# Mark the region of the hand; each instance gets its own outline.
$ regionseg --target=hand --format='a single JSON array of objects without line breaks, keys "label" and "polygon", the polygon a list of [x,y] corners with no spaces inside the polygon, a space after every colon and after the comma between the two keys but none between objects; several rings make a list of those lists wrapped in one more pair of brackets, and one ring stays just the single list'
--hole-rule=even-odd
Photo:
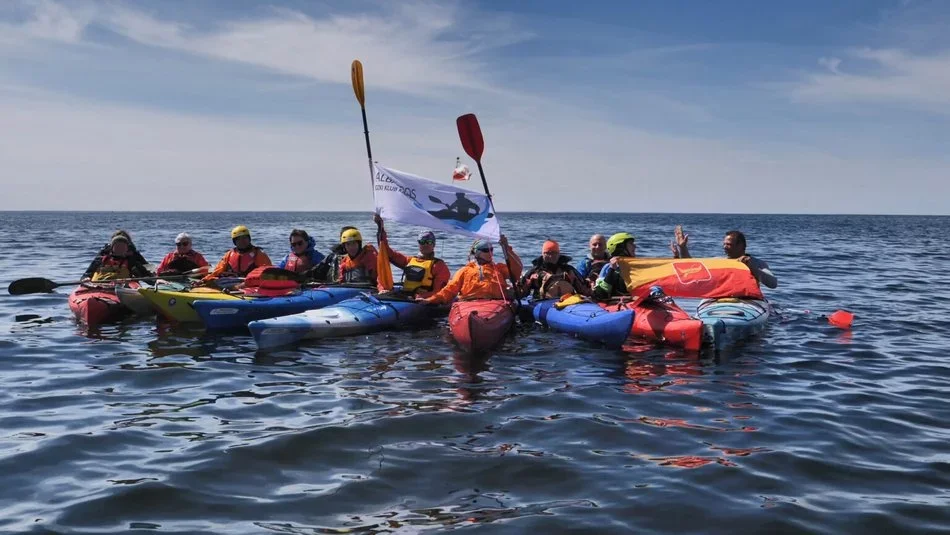
[{"label": "hand", "polygon": [[669,246],[670,244],[670,248],[673,258],[679,258],[679,249],[675,242],[671,239]]},{"label": "hand", "polygon": [[688,241],[689,235],[683,233],[682,227],[681,225],[677,225],[674,230],[674,235],[677,246],[681,248],[688,246]]},{"label": "hand", "polygon": [[375,213],[373,218],[374,222],[379,230],[382,231],[384,225],[383,220],[379,214]]},{"label": "hand", "polygon": [[80,280],[81,283],[83,283],[91,281],[91,277],[82,277]]},{"label": "hand", "polygon": [[751,258],[749,255],[744,255],[738,258],[736,259],[744,264],[749,265]]},{"label": "hand", "polygon": [[609,265],[610,265],[612,269],[618,269],[619,267],[619,263],[620,257],[614,257],[610,258]]},{"label": "hand", "polygon": [[501,234],[499,239],[499,243],[501,246],[507,250],[510,249],[510,246],[507,239],[506,235],[502,234]]}]

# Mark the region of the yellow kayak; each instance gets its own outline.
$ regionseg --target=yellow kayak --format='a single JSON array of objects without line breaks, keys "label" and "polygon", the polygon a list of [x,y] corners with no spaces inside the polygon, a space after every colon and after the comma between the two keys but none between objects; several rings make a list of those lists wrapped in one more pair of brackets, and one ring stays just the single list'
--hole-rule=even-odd
[{"label": "yellow kayak", "polygon": [[137,291],[162,315],[174,321],[182,323],[200,323],[201,320],[191,304],[197,300],[236,300],[240,298],[217,289],[197,287],[184,291],[178,291],[150,288],[141,288]]}]

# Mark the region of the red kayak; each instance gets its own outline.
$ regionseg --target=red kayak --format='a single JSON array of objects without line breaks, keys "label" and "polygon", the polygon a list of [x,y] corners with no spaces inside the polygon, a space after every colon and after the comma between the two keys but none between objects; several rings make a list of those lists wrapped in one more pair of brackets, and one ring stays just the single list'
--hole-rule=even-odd
[{"label": "red kayak", "polygon": [[70,309],[80,322],[90,327],[117,320],[128,314],[130,310],[120,303],[113,287],[88,287],[80,286],[69,295],[68,300]]},{"label": "red kayak", "polygon": [[464,351],[472,353],[484,352],[496,346],[510,329],[515,319],[515,314],[510,302],[502,300],[472,300],[470,301],[458,301],[453,304],[449,313],[449,325],[452,336]]},{"label": "red kayak", "polygon": [[646,299],[635,305],[628,302],[600,304],[607,310],[631,309],[635,311],[634,322],[630,332],[632,337],[659,342],[697,352],[701,348],[702,342],[703,325],[701,321],[692,317],[670,299],[662,300]]}]

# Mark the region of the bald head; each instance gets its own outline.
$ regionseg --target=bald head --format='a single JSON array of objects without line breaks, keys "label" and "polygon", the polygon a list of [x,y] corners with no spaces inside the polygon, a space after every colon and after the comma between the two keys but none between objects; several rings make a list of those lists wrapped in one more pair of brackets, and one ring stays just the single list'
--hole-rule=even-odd
[{"label": "bald head", "polygon": [[594,234],[589,241],[589,248],[592,257],[596,259],[606,258],[606,237],[601,234]]}]

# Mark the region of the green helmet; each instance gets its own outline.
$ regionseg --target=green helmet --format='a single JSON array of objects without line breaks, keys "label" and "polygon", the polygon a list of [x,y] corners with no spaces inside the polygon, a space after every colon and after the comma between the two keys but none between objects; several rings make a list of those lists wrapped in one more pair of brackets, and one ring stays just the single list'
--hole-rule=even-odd
[{"label": "green helmet", "polygon": [[618,255],[618,251],[621,250],[625,242],[630,241],[635,241],[635,237],[634,235],[624,232],[613,234],[607,241],[607,245],[606,247],[608,255],[612,257]]}]

